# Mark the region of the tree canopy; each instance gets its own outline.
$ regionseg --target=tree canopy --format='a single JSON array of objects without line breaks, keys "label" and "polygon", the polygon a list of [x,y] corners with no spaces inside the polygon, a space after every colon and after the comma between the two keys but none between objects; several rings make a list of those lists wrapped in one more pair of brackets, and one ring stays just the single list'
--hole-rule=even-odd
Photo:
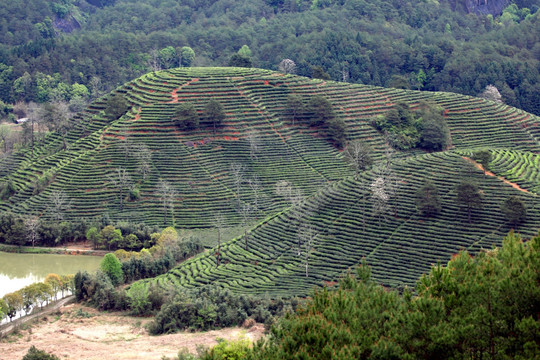
[{"label": "tree canopy", "polygon": [[[99,0],[77,2],[34,0],[30,1],[14,0],[3,3],[0,9],[0,74],[0,100],[11,104],[20,101],[48,101],[52,90],[58,89],[71,98],[71,86],[77,83],[86,86],[93,94],[92,79],[100,78],[104,89],[111,89],[151,69],[147,59],[152,50],[175,49],[176,58],[160,57],[170,66],[225,66],[233,56],[232,66],[248,66],[252,63],[261,68],[276,69],[284,58],[294,61],[298,75],[382,86],[394,86],[421,90],[458,92],[469,95],[479,95],[489,84],[497,88],[503,102],[540,115],[540,104],[536,100],[540,93],[538,4],[533,1],[514,1],[505,9],[493,9],[464,16],[464,12],[474,12],[465,3],[447,0],[421,2],[409,0],[398,2],[348,0],[344,1],[300,0],[296,1],[266,0],[229,2],[220,0],[181,3],[155,2],[150,6],[143,0],[123,1]],[[63,18],[67,26],[61,26],[55,18]],[[251,52],[237,53],[245,45]],[[194,50],[186,57],[188,48]],[[74,17],[80,20],[69,22]]]},{"label": "tree canopy", "polygon": [[100,264],[100,268],[110,279],[113,285],[118,285],[122,284],[124,280],[124,276],[121,263],[115,255],[111,253],[107,253]]}]

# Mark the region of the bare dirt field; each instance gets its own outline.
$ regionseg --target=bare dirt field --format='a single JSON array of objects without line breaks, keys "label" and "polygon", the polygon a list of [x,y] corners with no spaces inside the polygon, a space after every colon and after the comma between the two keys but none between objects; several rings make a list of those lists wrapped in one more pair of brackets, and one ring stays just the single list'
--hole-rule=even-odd
[{"label": "bare dirt field", "polygon": [[182,333],[158,336],[149,336],[144,326],[152,319],[132,317],[119,313],[101,313],[93,309],[76,304],[72,304],[62,308],[61,315],[49,315],[46,319],[34,324],[27,330],[20,330],[18,334],[13,334],[0,342],[0,360],[21,359],[32,345],[55,355],[62,359],[97,359],[101,360],[112,359],[160,359],[164,356],[174,358],[182,348],[186,348],[194,354],[198,345],[210,347],[217,344],[217,339],[235,340],[243,337],[254,341],[263,336],[264,328],[260,323],[249,329],[233,328],[213,331],[193,333]]}]

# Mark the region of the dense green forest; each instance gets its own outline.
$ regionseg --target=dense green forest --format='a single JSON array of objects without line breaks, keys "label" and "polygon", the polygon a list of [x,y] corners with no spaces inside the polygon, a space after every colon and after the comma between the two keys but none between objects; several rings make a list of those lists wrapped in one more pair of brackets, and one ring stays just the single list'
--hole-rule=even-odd
[{"label": "dense green forest", "polygon": [[495,2],[495,8],[471,10],[469,2],[437,1],[283,0],[232,1],[228,0],[186,1],[120,0],[116,1],[94,0],[17,0],[0,3],[0,99],[5,103],[96,97],[124,82],[151,70],[181,66],[221,66],[229,64],[234,54],[250,60],[244,64],[275,70],[285,57],[295,61],[297,74],[358,83],[478,95],[491,83],[499,90],[505,103],[540,115],[540,104],[537,100],[540,95],[540,23],[537,0],[517,0],[513,3]]}]

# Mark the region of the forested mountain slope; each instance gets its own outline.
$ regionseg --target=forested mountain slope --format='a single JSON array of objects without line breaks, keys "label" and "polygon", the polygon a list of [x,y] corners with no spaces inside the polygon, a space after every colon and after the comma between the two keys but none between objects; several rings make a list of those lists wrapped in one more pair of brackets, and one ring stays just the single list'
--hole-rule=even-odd
[{"label": "forested mountain slope", "polygon": [[[13,103],[20,100],[42,102],[84,96],[97,96],[156,67],[169,68],[180,66],[225,66],[243,45],[250,47],[245,53],[258,68],[276,69],[283,58],[293,59],[297,66],[297,74],[305,76],[328,76],[333,80],[435,91],[448,91],[477,96],[489,84],[496,85],[505,103],[539,115],[540,80],[539,65],[540,52],[538,0],[518,0],[499,12],[506,2],[487,1],[488,10],[482,8],[481,2],[457,1],[414,1],[312,0],[285,1],[277,0],[234,1],[224,0],[189,1],[118,0],[114,1],[34,0],[26,1],[14,0],[0,4],[0,99],[4,102]],[[84,85],[89,93],[71,88],[73,84]]]}]

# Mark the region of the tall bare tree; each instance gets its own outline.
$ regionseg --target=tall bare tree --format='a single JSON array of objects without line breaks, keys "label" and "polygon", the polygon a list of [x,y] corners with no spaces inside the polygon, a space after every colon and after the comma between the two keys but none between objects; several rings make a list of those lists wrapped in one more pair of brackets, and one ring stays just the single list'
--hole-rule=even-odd
[{"label": "tall bare tree", "polygon": [[167,211],[170,210],[172,219],[174,224],[174,200],[177,195],[177,191],[172,187],[172,185],[167,182],[160,179],[157,186],[157,191],[160,197],[163,207],[163,224],[165,225],[167,221]]},{"label": "tall bare tree", "polygon": [[155,48],[150,51],[150,53],[147,62],[148,67],[154,72],[159,71],[162,69],[161,65],[161,61],[159,55],[159,51]]},{"label": "tall bare tree", "polygon": [[364,170],[372,164],[373,162],[371,155],[372,151],[370,146],[366,143],[361,141],[353,141],[348,143],[344,151],[344,155],[345,159],[353,169],[355,172],[355,177],[358,178],[360,171]]},{"label": "tall bare tree", "polygon": [[123,211],[123,205],[124,191],[128,191],[132,189],[133,185],[132,179],[128,172],[123,168],[119,167],[114,170],[113,174],[108,174],[107,177],[110,185],[114,187],[119,193],[120,210]]},{"label": "tall bare tree", "polygon": [[262,186],[260,181],[258,177],[256,175],[252,177],[254,178],[248,180],[248,183],[253,195],[253,200],[252,209],[255,216],[257,218],[258,213],[261,208],[261,199],[262,199],[264,195],[262,192]]},{"label": "tall bare tree", "polygon": [[241,193],[242,185],[244,181],[245,166],[239,163],[232,163],[230,167],[230,173],[232,177],[235,188],[237,200],[237,211],[241,211]]},{"label": "tall bare tree", "polygon": [[12,132],[10,127],[6,124],[0,124],[0,143],[1,145],[2,143],[3,147],[4,154],[8,154],[10,152],[11,148],[11,142]]},{"label": "tall bare tree", "polygon": [[71,209],[72,204],[71,199],[67,196],[63,190],[53,190],[49,196],[48,206],[47,207],[52,216],[57,222],[61,222],[64,218],[65,213]]},{"label": "tall bare tree", "polygon": [[316,240],[319,234],[314,228],[312,224],[304,224],[299,227],[297,235],[298,241],[298,257],[303,255],[304,259],[305,273],[306,277],[310,276],[308,270],[309,266],[309,257],[314,246]]},{"label": "tall bare tree", "polygon": [[222,213],[220,212],[214,214],[213,223],[214,228],[217,230],[218,240],[218,245],[216,253],[216,263],[218,267],[220,265],[221,257],[221,233],[225,226],[225,220]]},{"label": "tall bare tree", "polygon": [[250,150],[250,157],[252,160],[257,158],[257,156],[259,152],[261,143],[260,138],[259,132],[255,130],[251,130],[253,131],[250,131],[247,137],[247,140],[249,144]]},{"label": "tall bare tree", "polygon": [[278,68],[278,70],[283,73],[286,74],[295,74],[296,72],[296,65],[294,61],[290,59],[284,59],[279,63]]},{"label": "tall bare tree", "polygon": [[143,181],[146,180],[147,175],[151,172],[151,166],[152,158],[150,149],[144,144],[138,144],[134,149],[134,155],[138,162],[138,166],[137,171],[143,175]]},{"label": "tall bare tree", "polygon": [[35,216],[27,217],[24,221],[24,225],[26,230],[26,234],[27,240],[31,242],[33,248],[34,247],[36,242],[40,241],[39,227],[40,229],[40,222],[39,218]]}]

